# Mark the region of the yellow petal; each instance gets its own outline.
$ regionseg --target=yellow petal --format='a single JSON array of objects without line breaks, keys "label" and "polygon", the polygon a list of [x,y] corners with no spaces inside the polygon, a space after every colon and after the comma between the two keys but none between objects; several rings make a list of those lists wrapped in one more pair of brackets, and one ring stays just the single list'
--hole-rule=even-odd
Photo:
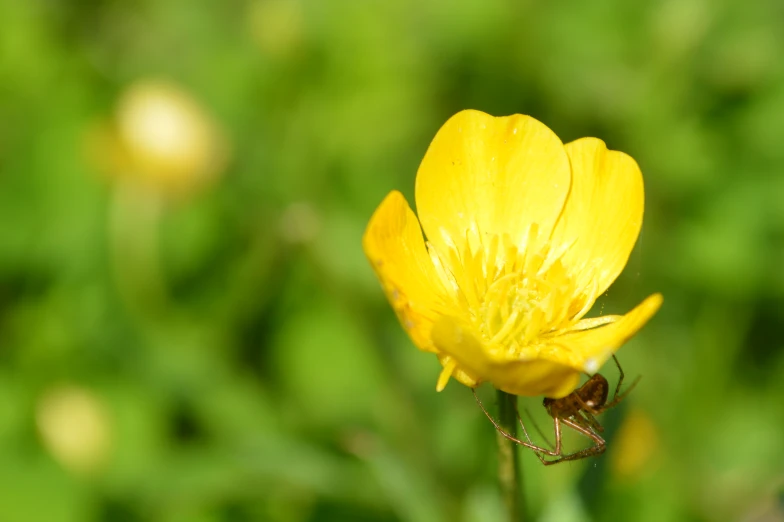
[{"label": "yellow petal", "polygon": [[589,373],[595,373],[610,357],[613,353],[646,324],[649,319],[657,312],[663,301],[662,295],[657,293],[650,296],[628,313],[610,324],[591,329],[568,333],[555,336],[549,339],[542,339],[549,347],[540,350],[539,357],[570,366],[575,369]]},{"label": "yellow petal", "polygon": [[393,191],[384,200],[372,216],[363,238],[363,248],[375,271],[402,325],[418,348],[428,351],[435,351],[430,340],[430,331],[434,320],[444,306],[442,298],[444,291],[438,275],[425,246],[419,222],[400,191]]},{"label": "yellow petal", "polygon": [[560,220],[553,235],[554,252],[558,250],[558,246],[572,244],[561,259],[563,263],[575,278],[577,287],[584,290],[595,285],[593,296],[601,295],[617,277],[624,268],[638,236],[642,222],[644,201],[643,182],[639,167],[633,159],[624,153],[608,150],[601,140],[594,138],[584,138],[565,145],[571,162],[572,176],[571,189]]},{"label": "yellow petal", "polygon": [[483,239],[488,234],[507,235],[515,245],[523,244],[532,224],[537,224],[539,237],[548,237],[563,207],[570,185],[570,166],[562,142],[548,127],[529,116],[517,115],[496,118],[478,111],[465,110],[450,118],[435,136],[418,170],[416,181],[416,203],[419,216],[428,239],[443,255],[451,245],[463,246],[468,231]]},{"label": "yellow petal", "polygon": [[572,392],[579,382],[580,371],[565,365],[547,360],[536,359],[530,360],[509,360],[504,358],[505,350],[500,347],[485,346],[474,336],[469,327],[453,317],[443,316],[434,325],[432,331],[433,343],[439,351],[452,357],[460,364],[457,368],[471,375],[479,375],[483,381],[489,381],[495,388],[517,395],[530,396],[545,395],[551,397],[562,397]]}]

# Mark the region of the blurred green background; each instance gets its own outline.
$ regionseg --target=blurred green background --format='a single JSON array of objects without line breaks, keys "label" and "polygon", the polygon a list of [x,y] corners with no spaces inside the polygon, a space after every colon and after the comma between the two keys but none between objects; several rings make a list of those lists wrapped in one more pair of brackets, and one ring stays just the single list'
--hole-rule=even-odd
[{"label": "blurred green background", "polygon": [[[618,354],[628,375],[644,378],[625,403],[604,416],[610,448],[603,457],[544,469],[528,451],[521,452],[528,510],[537,521],[784,521],[784,108],[784,10],[777,0],[752,2],[695,0],[566,2],[513,1],[187,0],[1,0],[0,33],[0,521],[501,521],[493,432],[466,388],[454,382],[436,394],[437,358],[417,351],[401,330],[360,248],[361,235],[371,213],[389,190],[401,189],[412,202],[414,175],[430,139],[451,114],[468,107],[496,114],[531,113],[565,140],[594,135],[637,158],[646,177],[646,208],[644,231],[626,270],[595,310],[622,313],[656,290],[666,295],[663,310]],[[539,398],[521,404],[540,415]]]}]

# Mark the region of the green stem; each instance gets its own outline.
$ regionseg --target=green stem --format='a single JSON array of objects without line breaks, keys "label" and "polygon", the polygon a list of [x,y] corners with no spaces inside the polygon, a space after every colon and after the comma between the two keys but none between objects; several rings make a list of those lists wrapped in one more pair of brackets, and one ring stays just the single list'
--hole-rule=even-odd
[{"label": "green stem", "polygon": [[[508,522],[521,522],[523,518],[524,503],[522,494],[520,469],[518,460],[517,445],[499,433],[497,433],[498,453],[499,466],[498,470],[500,487],[508,515]],[[517,436],[517,411],[516,406],[517,396],[498,390],[497,395],[499,407],[499,424],[507,433],[515,437]]]}]

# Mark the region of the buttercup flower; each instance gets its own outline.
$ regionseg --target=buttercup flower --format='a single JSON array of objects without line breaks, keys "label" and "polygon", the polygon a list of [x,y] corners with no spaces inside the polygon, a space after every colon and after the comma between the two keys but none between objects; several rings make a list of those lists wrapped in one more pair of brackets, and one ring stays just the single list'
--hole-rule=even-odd
[{"label": "buttercup flower", "polygon": [[36,421],[44,445],[55,459],[71,472],[78,474],[89,474],[101,470],[109,459],[112,445],[112,429],[110,416],[99,396],[89,390],[71,385],[54,387],[44,395],[38,403],[36,409]]},{"label": "buttercup flower", "polygon": [[636,162],[624,153],[608,150],[601,140],[587,137],[564,145],[550,129],[530,116],[494,117],[471,109],[454,115],[436,134],[417,172],[415,191],[419,221],[399,191],[390,192],[373,215],[363,238],[363,247],[401,323],[418,349],[435,353],[444,367],[436,388],[441,391],[451,377],[472,388],[486,380],[499,389],[515,395],[562,397],[575,390],[582,372],[593,373],[660,308],[662,295],[653,294],[627,314],[583,319],[595,301],[619,275],[627,261],[640,230],[643,213],[643,180]]},{"label": "buttercup flower", "polygon": [[115,115],[110,122],[100,122],[88,135],[88,152],[99,167],[113,176],[122,177],[145,185],[160,193],[172,195],[190,194],[212,182],[223,173],[228,157],[227,141],[219,125],[195,99],[176,85],[156,80],[141,80],[127,87],[120,97]]}]

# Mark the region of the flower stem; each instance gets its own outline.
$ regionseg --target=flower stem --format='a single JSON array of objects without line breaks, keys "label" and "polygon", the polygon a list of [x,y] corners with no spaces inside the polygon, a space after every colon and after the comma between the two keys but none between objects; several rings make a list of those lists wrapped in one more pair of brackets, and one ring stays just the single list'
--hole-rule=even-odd
[{"label": "flower stem", "polygon": [[[516,444],[497,432],[498,454],[499,466],[498,470],[500,487],[508,515],[508,522],[521,522],[523,518],[524,506],[521,484],[521,477]],[[497,394],[499,409],[499,425],[510,435],[517,437],[517,411],[516,406],[517,396],[498,390]]]}]

